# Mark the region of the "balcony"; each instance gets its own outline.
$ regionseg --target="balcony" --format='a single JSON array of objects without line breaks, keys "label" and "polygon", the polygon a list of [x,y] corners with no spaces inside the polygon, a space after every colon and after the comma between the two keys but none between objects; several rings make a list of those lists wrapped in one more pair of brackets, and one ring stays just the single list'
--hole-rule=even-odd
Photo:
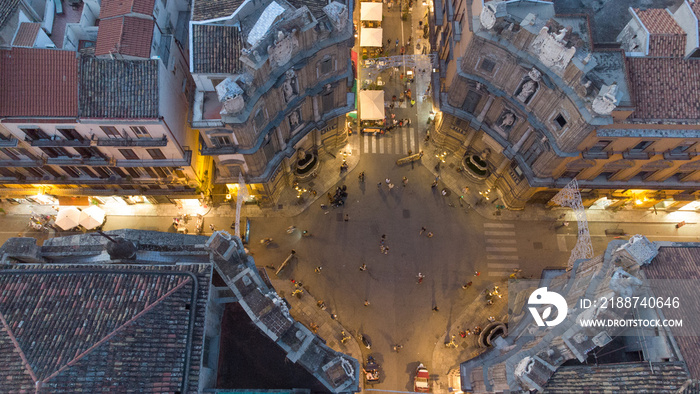
[{"label": "balcony", "polygon": [[80,156],[70,157],[62,156],[54,158],[44,157],[46,164],[55,165],[77,165],[100,166],[111,166],[115,165],[115,160],[107,157],[96,157],[84,158]]},{"label": "balcony", "polygon": [[161,137],[163,138],[141,138],[135,139],[119,138],[115,138],[97,139],[97,146],[116,147],[164,147],[168,145],[168,140],[166,136]]},{"label": "balcony", "polygon": [[31,146],[38,147],[88,147],[92,144],[90,140],[80,140],[54,139],[35,139],[25,138],[25,141],[29,142]]},{"label": "balcony", "polygon": [[669,151],[664,152],[663,155],[664,159],[674,161],[679,161],[690,160],[695,156],[694,152],[680,152],[680,153],[669,150]]},{"label": "balcony", "polygon": [[229,154],[235,154],[239,151],[238,147],[231,145],[232,146],[210,147],[206,147],[204,146],[200,148],[200,154],[206,156],[213,156]]},{"label": "balcony", "polygon": [[636,150],[627,150],[622,153],[624,159],[633,160],[647,160],[651,158],[651,156],[655,153],[652,151],[648,152]]},{"label": "balcony", "polygon": [[18,143],[18,141],[17,139],[13,137],[8,137],[10,138],[0,138],[0,147],[16,147]]},{"label": "balcony", "polygon": [[587,149],[582,152],[582,157],[585,159],[607,159],[611,156],[612,152],[606,151],[592,151]]},{"label": "balcony", "polygon": [[0,160],[0,167],[40,167],[44,164],[43,160],[30,160]]},{"label": "balcony", "polygon": [[110,164],[120,167],[186,167],[191,165],[192,155],[192,150],[185,150],[184,158],[178,159],[173,159],[151,160],[117,160],[115,164]]}]

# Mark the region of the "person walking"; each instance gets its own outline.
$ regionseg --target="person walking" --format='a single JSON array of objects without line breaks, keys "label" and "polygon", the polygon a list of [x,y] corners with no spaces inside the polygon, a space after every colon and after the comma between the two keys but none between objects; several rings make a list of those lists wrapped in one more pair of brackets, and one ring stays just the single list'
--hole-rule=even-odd
[{"label": "person walking", "polygon": [[366,307],[370,305],[370,302],[367,300],[364,301],[364,306]]},{"label": "person walking", "polygon": [[360,266],[359,270],[362,271],[366,271],[367,269],[366,263],[365,265],[364,263]]},{"label": "person walking", "polygon": [[433,233],[432,232],[428,232],[427,235],[428,238],[432,238],[433,237]]},{"label": "person walking", "polygon": [[387,184],[390,184],[391,182],[389,178],[386,178],[385,181]]},{"label": "person walking", "polygon": [[438,312],[439,310],[438,306],[435,306],[431,309],[435,312]]},{"label": "person walking", "polygon": [[470,281],[466,283],[462,286],[463,289],[467,289],[468,288],[472,285],[472,281]]},{"label": "person walking", "polygon": [[345,222],[348,222],[349,220],[349,214],[345,214],[344,219]]},{"label": "person walking", "polygon": [[314,273],[320,274],[322,269],[322,266],[317,266],[314,271],[316,272]]},{"label": "person walking", "polygon": [[394,186],[394,185],[393,183],[389,183],[388,188],[389,186],[389,190],[392,190]]},{"label": "person walking", "polygon": [[424,227],[421,227],[421,229],[419,233],[419,235],[421,235],[426,231],[428,230]]},{"label": "person walking", "polygon": [[407,177],[404,176],[402,180],[403,186],[405,187],[407,185],[408,181]]},{"label": "person walking", "polygon": [[421,284],[425,276],[421,273],[419,272],[417,276],[417,284]]}]

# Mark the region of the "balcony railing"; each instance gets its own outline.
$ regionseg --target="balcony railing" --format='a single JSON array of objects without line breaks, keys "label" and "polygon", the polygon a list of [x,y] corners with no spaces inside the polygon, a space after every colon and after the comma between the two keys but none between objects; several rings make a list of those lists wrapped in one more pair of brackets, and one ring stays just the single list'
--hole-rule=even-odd
[{"label": "balcony railing", "polygon": [[18,143],[18,141],[17,139],[13,137],[10,137],[6,139],[4,138],[0,138],[0,147],[16,147]]},{"label": "balcony railing", "polygon": [[106,157],[96,157],[84,158],[80,156],[71,157],[61,156],[54,158],[44,156],[45,163],[52,165],[77,165],[100,166],[114,166],[116,161],[112,158]]},{"label": "balcony railing", "polygon": [[43,160],[32,160],[26,159],[28,160],[0,160],[0,167],[40,167],[44,164]]},{"label": "balcony railing", "polygon": [[671,151],[667,151],[663,153],[663,155],[664,159],[673,161],[678,160],[690,160],[696,155],[690,152],[679,152],[681,153]]},{"label": "balcony railing", "polygon": [[647,160],[651,158],[651,157],[654,153],[653,151],[649,152],[642,151],[636,150],[638,151],[632,150],[627,150],[622,153],[624,159],[635,160],[635,159],[640,160]]},{"label": "balcony railing", "polygon": [[120,167],[185,167],[191,165],[192,155],[192,150],[185,150],[183,158],[179,159],[166,159],[144,160],[116,160],[116,164],[112,164]]},{"label": "balcony railing", "polygon": [[97,146],[122,147],[164,147],[168,145],[168,140],[166,136],[161,137],[163,138],[139,138],[135,139],[119,138],[115,138],[97,139]]},{"label": "balcony railing", "polygon": [[52,139],[35,139],[25,138],[25,141],[29,142],[31,146],[38,147],[88,147],[91,145],[91,141],[87,139],[83,140]]},{"label": "balcony railing", "polygon": [[607,151],[598,151],[584,150],[582,153],[582,157],[586,159],[607,159],[611,156],[611,152]]}]

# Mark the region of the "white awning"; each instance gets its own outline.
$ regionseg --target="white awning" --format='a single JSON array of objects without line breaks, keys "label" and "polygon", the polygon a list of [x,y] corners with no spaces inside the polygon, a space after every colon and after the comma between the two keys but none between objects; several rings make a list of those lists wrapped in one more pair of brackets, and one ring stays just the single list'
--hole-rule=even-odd
[{"label": "white awning", "polygon": [[75,207],[61,207],[58,213],[54,224],[64,230],[69,230],[79,225],[79,220],[81,211]]},{"label": "white awning", "polygon": [[367,28],[361,27],[360,46],[363,47],[381,47],[383,40],[383,33],[382,28]]},{"label": "white awning", "polygon": [[382,21],[382,3],[374,2],[361,2],[361,21]]},{"label": "white awning", "polygon": [[79,224],[89,230],[98,227],[103,224],[105,217],[105,211],[98,207],[93,205],[85,209],[80,212]]},{"label": "white awning", "polygon": [[360,117],[361,120],[381,120],[385,118],[384,105],[384,91],[380,90],[361,90],[359,95]]}]

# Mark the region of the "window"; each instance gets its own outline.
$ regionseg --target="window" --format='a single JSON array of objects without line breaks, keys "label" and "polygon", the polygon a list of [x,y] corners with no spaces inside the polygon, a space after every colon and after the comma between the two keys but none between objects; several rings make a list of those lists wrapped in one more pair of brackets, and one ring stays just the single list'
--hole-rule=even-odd
[{"label": "window", "polygon": [[265,115],[263,109],[259,109],[254,118],[254,123],[257,130],[257,131],[261,131],[264,125],[265,119]]},{"label": "window", "polygon": [[478,104],[481,99],[482,95],[473,90],[469,90],[467,95],[463,103],[462,108],[465,111],[473,115],[475,111]]},{"label": "window", "polygon": [[153,149],[147,149],[147,151],[151,157],[155,160],[161,160],[166,158],[165,156],[160,149],[156,148],[151,148]]},{"label": "window", "polygon": [[230,137],[228,136],[211,136],[210,139],[213,144],[217,147],[219,147],[232,146],[232,142]]},{"label": "window", "polygon": [[78,177],[81,175],[80,174],[75,167],[69,166],[61,166],[60,168],[65,172],[71,177]]},{"label": "window", "polygon": [[4,149],[0,149],[4,154],[12,160],[16,160],[14,161],[20,160],[19,156],[15,153],[14,149],[8,148],[2,148]]},{"label": "window", "polygon": [[144,175],[143,174],[138,168],[134,167],[127,167],[126,170],[132,178],[139,178]]},{"label": "window", "polygon": [[93,167],[93,170],[98,174],[100,178],[109,178],[109,177],[111,174],[111,172],[105,167]]},{"label": "window", "polygon": [[41,169],[49,173],[53,176],[57,178],[61,176],[61,174],[60,173],[49,166],[45,166]]},{"label": "window", "polygon": [[58,147],[48,148],[50,147],[42,147],[40,148],[48,157],[52,158],[56,158],[60,156],[69,157],[71,156],[66,149]]},{"label": "window", "polygon": [[511,178],[515,181],[516,184],[520,183],[524,178],[524,174],[516,162],[512,162],[511,164],[510,173]]},{"label": "window", "polygon": [[100,127],[106,135],[110,138],[123,138],[122,136],[116,128],[117,127],[109,126],[100,126]]},{"label": "window", "polygon": [[85,140],[85,138],[73,128],[57,128],[56,130],[68,140],[83,141]]},{"label": "window", "polygon": [[543,149],[539,142],[535,142],[529,149],[525,155],[524,159],[527,164],[531,166],[541,154],[543,151]]},{"label": "window", "polygon": [[144,167],[143,170],[152,178],[158,178],[157,174],[153,171],[153,169],[148,167]]},{"label": "window", "polygon": [[492,72],[494,68],[496,63],[492,60],[487,58],[483,59],[482,58],[481,64],[480,62],[479,68],[483,71],[490,73]]},{"label": "window", "polygon": [[602,178],[606,180],[608,180],[616,173],[613,171],[604,171],[606,172],[601,172],[598,176],[598,178]]},{"label": "window", "polygon": [[121,177],[125,177],[129,175],[126,172],[120,168],[116,167],[110,167],[109,169],[114,173],[119,176]]},{"label": "window", "polygon": [[601,152],[613,141],[607,140],[600,140],[589,149],[590,152]]},{"label": "window", "polygon": [[275,149],[272,142],[272,141],[268,134],[267,140],[264,145],[263,148],[263,152],[267,161],[269,161],[273,159],[275,153]]},{"label": "window", "polygon": [[653,174],[656,171],[641,171],[637,173],[637,176],[642,180],[644,180]]},{"label": "window", "polygon": [[76,147],[74,148],[83,158],[87,159],[95,157],[104,157],[98,148],[94,147]]},{"label": "window", "polygon": [[562,114],[558,114],[554,119],[555,123],[561,128],[565,127],[567,123],[567,121]]},{"label": "window", "polygon": [[130,127],[132,131],[137,138],[151,138],[150,134],[144,126],[132,126]]},{"label": "window", "polygon": [[39,168],[26,167],[25,169],[31,176],[39,178],[42,177],[45,173]]},{"label": "window", "polygon": [[324,59],[321,63],[321,74],[327,74],[333,71],[333,59],[331,58],[327,58],[329,59]]},{"label": "window", "polygon": [[653,142],[654,141],[641,141],[641,142],[634,146],[631,150],[631,152],[641,152],[648,148]]},{"label": "window", "polygon": [[30,140],[49,139],[49,136],[39,128],[30,128],[28,129],[22,129],[22,130]]},{"label": "window", "polygon": [[118,149],[125,159],[130,160],[138,160],[139,158],[132,149]]},{"label": "window", "polygon": [[695,143],[695,141],[684,141],[684,142],[673,149],[672,149],[671,153],[674,154],[681,154],[685,152],[692,147]]},{"label": "window", "polygon": [[80,171],[84,174],[92,178],[98,178],[99,176],[88,167],[77,167],[79,171]]},{"label": "window", "polygon": [[559,177],[562,178],[567,178],[572,179],[576,177],[582,171],[578,170],[567,170]]},{"label": "window", "polygon": [[327,113],[331,111],[335,108],[333,93],[334,92],[329,92],[331,93],[324,94],[322,97],[322,108],[323,114]]}]

